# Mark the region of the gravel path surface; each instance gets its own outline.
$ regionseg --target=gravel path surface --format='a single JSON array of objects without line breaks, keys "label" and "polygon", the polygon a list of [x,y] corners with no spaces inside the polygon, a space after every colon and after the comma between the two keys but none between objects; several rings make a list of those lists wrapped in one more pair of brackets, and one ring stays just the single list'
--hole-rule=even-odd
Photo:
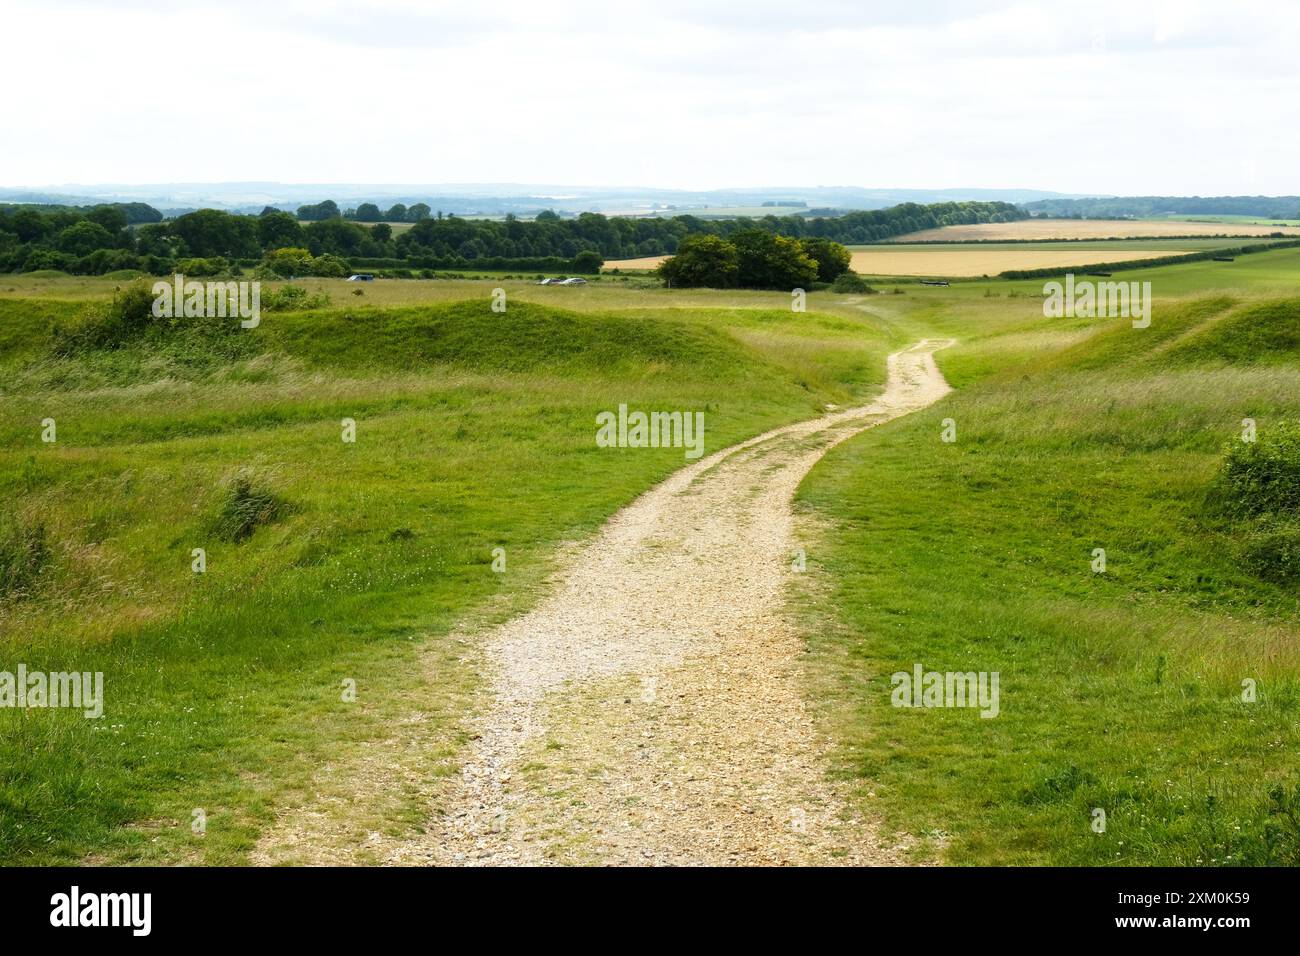
[{"label": "gravel path surface", "polygon": [[783,584],[793,571],[792,497],[799,482],[827,449],[862,430],[931,404],[950,391],[931,355],[946,343],[926,341],[890,357],[888,386],[874,403],[772,431],[689,465],[621,511],[576,557],[558,589],[534,610],[500,627],[487,644],[495,679],[495,707],[478,721],[476,738],[446,812],[423,841],[401,847],[392,862],[478,863],[855,864],[893,861],[896,848],[880,846],[867,822],[850,818],[826,777],[824,751],[801,695],[800,639],[783,612]]},{"label": "gravel path surface", "polygon": [[[491,681],[490,705],[472,721],[473,738],[458,774],[429,793],[434,814],[423,835],[409,841],[369,834],[365,860],[398,864],[504,865],[517,864],[865,864],[901,862],[905,847],[884,845],[869,821],[853,816],[827,773],[826,749],[803,699],[802,641],[785,611],[784,585],[794,572],[792,497],[800,481],[827,449],[867,428],[929,405],[950,391],[931,355],[948,342],[925,341],[889,357],[887,387],[873,403],[777,429],[688,465],[613,517],[593,540],[577,550],[552,593],[531,611],[500,626],[486,638],[484,662]],[[344,862],[357,860],[357,838],[321,833],[321,808],[278,825],[255,861]],[[405,761],[376,752],[362,779],[388,775]],[[368,802],[363,791],[351,793],[348,803]]]}]

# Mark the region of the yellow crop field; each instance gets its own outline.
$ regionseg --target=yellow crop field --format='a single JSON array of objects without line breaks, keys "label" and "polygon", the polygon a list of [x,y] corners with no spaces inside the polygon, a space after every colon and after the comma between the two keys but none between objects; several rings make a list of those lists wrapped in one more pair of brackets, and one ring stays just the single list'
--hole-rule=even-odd
[{"label": "yellow crop field", "polygon": [[1211,222],[1119,220],[1028,219],[1015,222],[960,225],[924,230],[895,238],[896,242],[959,241],[991,241],[1118,238],[1233,235],[1238,236],[1266,236],[1276,233],[1300,236],[1300,227]]},{"label": "yellow crop field", "polygon": [[[1109,248],[1081,247],[1075,248],[991,247],[970,244],[950,246],[929,245],[906,249],[895,246],[860,247],[852,250],[852,269],[864,275],[966,277],[998,274],[1002,271],[1067,266],[1083,266],[1093,263],[1128,261],[1181,254],[1180,250],[1159,248]],[[604,270],[634,271],[654,269],[666,256],[607,261]]]},{"label": "yellow crop field", "polygon": [[610,260],[605,262],[603,271],[611,271],[615,269],[622,271],[653,270],[668,256],[662,255],[619,260]]},{"label": "yellow crop field", "polygon": [[912,248],[893,246],[859,248],[852,251],[852,269],[863,275],[966,277],[999,274],[1003,271],[1086,265],[1093,263],[1129,261],[1180,254],[1177,250],[1146,248],[1121,249],[1071,248],[984,248],[978,245],[942,246],[929,245]]}]

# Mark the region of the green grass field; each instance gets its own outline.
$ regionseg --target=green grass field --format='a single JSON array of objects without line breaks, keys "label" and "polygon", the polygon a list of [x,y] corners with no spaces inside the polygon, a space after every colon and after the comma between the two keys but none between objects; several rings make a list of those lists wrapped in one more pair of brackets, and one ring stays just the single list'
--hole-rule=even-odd
[{"label": "green grass field", "polygon": [[[883,379],[882,356],[895,339],[867,316],[793,315],[758,297],[754,309],[666,308],[654,297],[601,304],[570,295],[580,311],[514,301],[504,316],[489,311],[491,283],[427,283],[448,301],[417,307],[268,315],[258,329],[215,350],[205,339],[143,343],[70,357],[53,354],[50,324],[79,322],[81,303],[9,297],[0,301],[0,476],[7,528],[39,529],[48,555],[30,595],[0,594],[1,669],[104,671],[107,717],[93,722],[67,711],[0,710],[0,850],[6,862],[178,859],[240,861],[273,811],[317,765],[360,747],[423,688],[419,660],[431,657],[440,665],[435,698],[419,700],[451,753],[474,674],[451,629],[473,617],[502,614],[527,602],[561,543],[588,535],[612,512],[682,463],[681,451],[601,455],[593,441],[596,412],[622,403],[707,410],[706,450],[715,450],[768,427],[862,398]],[[215,532],[232,484],[241,474],[283,502],[282,516],[237,544]],[[206,838],[195,841],[187,825],[197,807],[211,819]],[[344,678],[357,680],[358,703],[339,699]],[[207,573],[190,571],[195,547],[207,549]],[[490,570],[495,547],[506,548],[507,574]],[[355,445],[340,440],[344,417],[357,422]],[[41,443],[41,422],[57,422],[57,443]]]},{"label": "green grass field", "polygon": [[[805,483],[800,499],[812,526],[831,529],[807,546],[831,591],[809,611],[819,691],[840,748],[840,772],[857,782],[863,802],[952,862],[1009,864],[1295,864],[1300,858],[1295,724],[1300,711],[1297,579],[1273,581],[1249,569],[1241,529],[1224,525],[1205,503],[1221,460],[1249,416],[1263,433],[1300,414],[1300,302],[1217,297],[1158,308],[1150,330],[1134,330],[1125,323],[1000,336],[998,371],[980,376],[938,406],[861,436],[825,458]],[[1001,673],[1001,714],[989,721],[972,711],[890,707],[890,675],[920,662],[927,670]],[[974,355],[958,352],[952,359],[960,383]],[[1258,682],[1258,702],[1242,702],[1243,681]],[[955,420],[957,441],[941,442],[941,422]],[[1090,828],[1097,807],[1107,814],[1104,835]],[[1106,550],[1105,573],[1093,570],[1094,548]]]},{"label": "green grass field", "polygon": [[[180,334],[128,342],[118,349],[60,354],[55,326],[74,327],[120,283],[99,279],[0,276],[0,563],[35,571],[0,596],[0,669],[103,670],[107,716],[94,722],[67,711],[0,710],[0,863],[242,862],[278,808],[301,794],[320,765],[348,759],[414,706],[426,713],[435,772],[451,772],[478,680],[473,639],[481,625],[529,605],[566,546],[683,463],[680,450],[603,456],[593,444],[595,413],[620,404],[707,410],[706,452],[874,392],[888,351],[930,334],[959,340],[939,361],[957,391],[935,407],[850,440],[818,465],[800,493],[814,587],[796,598],[808,630],[813,700],[865,808],[922,839],[918,853],[954,862],[1161,863],[1292,861],[1296,840],[1268,789],[1296,783],[1296,588],[1260,578],[1241,561],[1238,534],[1204,509],[1206,490],[1243,416],[1267,429],[1300,413],[1295,293],[1300,249],[1116,274],[1152,283],[1158,306],[1146,331],[1107,321],[1043,319],[1040,281],[881,285],[901,295],[811,295],[808,314],[791,314],[787,294],[667,290],[636,282],[556,289],[521,280],[376,282],[360,295],[337,279],[304,283],[331,296],[331,308],[267,316],[246,336]],[[1002,716],[890,708],[888,674],[918,661],[933,669],[1001,671]],[[273,502],[246,538],[229,527],[248,500]],[[415,823],[415,805],[395,805],[376,825],[397,830]],[[1238,700],[1243,678],[1259,681],[1259,703]],[[1089,830],[1092,808],[1107,810],[1106,834]],[[508,312],[488,308],[495,286],[507,289]],[[1108,550],[1104,576],[1089,567],[1094,547]],[[203,839],[189,829],[196,808],[210,820]],[[939,441],[942,419],[956,420],[958,441]],[[207,573],[192,572],[192,548],[207,550]],[[356,443],[341,441],[342,419],[356,420]],[[495,547],[506,549],[507,573],[492,572]],[[57,422],[57,442],[41,442],[44,419]],[[357,702],[340,699],[346,679],[356,680]]]}]

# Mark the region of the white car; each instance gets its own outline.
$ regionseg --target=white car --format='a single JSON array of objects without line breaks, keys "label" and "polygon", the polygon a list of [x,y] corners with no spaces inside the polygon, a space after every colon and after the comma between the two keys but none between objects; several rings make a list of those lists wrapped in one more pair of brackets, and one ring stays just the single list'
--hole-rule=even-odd
[{"label": "white car", "polygon": [[560,281],[559,284],[568,286],[575,285],[584,285],[588,283],[586,279],[575,277],[567,278]]}]

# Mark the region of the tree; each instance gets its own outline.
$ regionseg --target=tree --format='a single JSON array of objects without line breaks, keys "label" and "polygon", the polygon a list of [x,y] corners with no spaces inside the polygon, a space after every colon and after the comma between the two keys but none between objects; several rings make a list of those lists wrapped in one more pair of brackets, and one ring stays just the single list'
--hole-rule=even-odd
[{"label": "tree", "polygon": [[431,213],[431,209],[426,203],[416,203],[408,208],[406,217],[407,221],[416,222],[420,222],[429,219]]},{"label": "tree", "polygon": [[678,287],[699,287],[728,288],[736,286],[739,267],[737,249],[733,244],[717,236],[701,234],[687,237],[680,242],[677,253],[660,264],[658,273],[668,285]]},{"label": "tree", "polygon": [[796,288],[807,288],[817,279],[818,264],[806,254],[798,240],[784,236],[774,235],[759,229],[745,229],[730,237],[738,256],[738,284],[745,288],[790,290]]},{"label": "tree", "polygon": [[109,205],[100,205],[91,210],[87,215],[87,220],[97,223],[109,232],[115,234],[127,226],[127,215],[119,208]]},{"label": "tree", "polygon": [[162,222],[164,217],[161,212],[147,204],[138,202],[111,204],[113,208],[119,209],[123,212],[127,224],[141,224]]},{"label": "tree", "polygon": [[821,282],[832,282],[850,269],[851,254],[847,248],[839,243],[826,239],[804,239],[800,241],[803,252],[817,263],[817,279]]},{"label": "tree", "polygon": [[386,242],[390,240],[392,236],[392,227],[387,223],[378,223],[370,229],[370,237],[377,242]]},{"label": "tree", "polygon": [[85,220],[74,224],[63,230],[57,237],[56,244],[60,251],[78,256],[85,256],[97,249],[112,248],[114,241],[113,237],[101,224]]},{"label": "tree", "polygon": [[341,213],[336,203],[332,200],[326,200],[317,204],[309,204],[298,207],[297,216],[298,220],[317,222],[341,217]]},{"label": "tree", "polygon": [[171,222],[169,228],[171,234],[183,240],[190,256],[206,258],[221,256],[232,258],[257,256],[261,250],[258,238],[258,217],[236,215],[213,209],[203,209],[180,216]]},{"label": "tree", "polygon": [[597,252],[590,250],[583,250],[573,257],[573,270],[580,274],[598,274],[604,263],[603,257]]},{"label": "tree", "polygon": [[170,235],[168,225],[161,223],[141,225],[135,232],[137,248],[141,255],[169,258],[174,254],[175,239]]},{"label": "tree", "polygon": [[354,219],[360,222],[378,222],[381,218],[381,214],[379,209],[375,203],[361,203],[356,209]]},{"label": "tree", "polygon": [[363,242],[368,239],[369,234],[366,228],[340,218],[336,218],[312,223],[303,230],[310,249],[316,256],[327,253],[339,256],[350,256],[358,253]]},{"label": "tree", "polygon": [[303,228],[295,217],[288,213],[276,210],[263,212],[257,219],[258,240],[263,249],[274,249],[288,247],[301,246],[304,240]]},{"label": "tree", "polygon": [[34,210],[24,209],[16,213],[12,218],[14,231],[22,243],[37,241],[46,237],[52,230],[51,224],[47,218]]},{"label": "tree", "polygon": [[402,222],[406,221],[408,210],[404,204],[400,203],[396,203],[388,209],[384,215],[384,219],[389,222]]}]

